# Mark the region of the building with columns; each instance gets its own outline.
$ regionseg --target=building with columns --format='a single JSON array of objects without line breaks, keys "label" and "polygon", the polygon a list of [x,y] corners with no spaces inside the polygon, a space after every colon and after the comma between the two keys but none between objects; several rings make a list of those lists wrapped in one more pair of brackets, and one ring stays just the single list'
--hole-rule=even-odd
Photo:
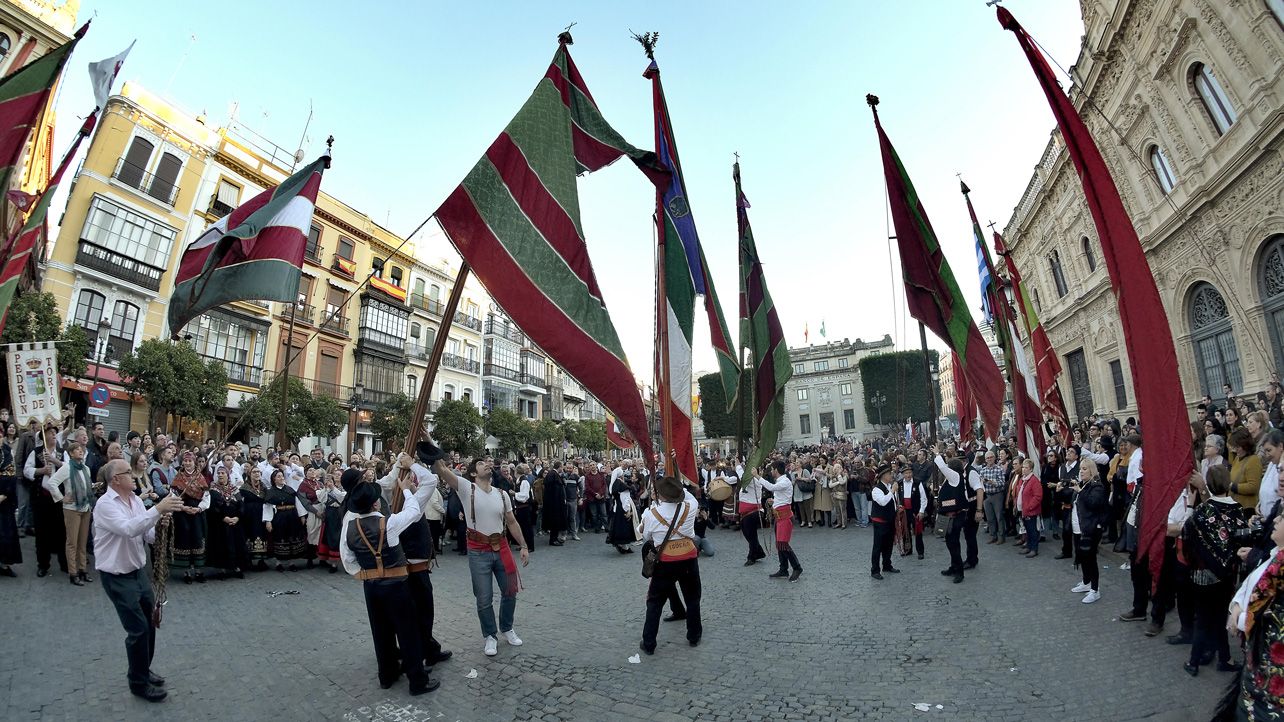
[{"label": "building with columns", "polygon": [[789,349],[793,374],[785,389],[783,421],[779,446],[814,444],[830,436],[844,436],[858,438],[879,433],[878,421],[867,419],[864,408],[864,390],[858,367],[859,360],[866,356],[893,350],[893,342],[888,334],[881,339],[870,342],[844,340]]},{"label": "building with columns", "polygon": [[[1157,284],[1176,345],[1180,378],[1190,405],[1206,392],[1218,399],[1226,383],[1239,395],[1264,389],[1272,373],[1284,365],[1284,93],[1284,4],[1277,0],[1081,0],[1085,34],[1069,93],[1102,151],[1138,233]],[[1061,381],[1072,421],[1100,410],[1129,415],[1137,412],[1129,367],[1146,359],[1128,359],[1102,253],[1078,177],[1055,130],[1004,233],[1065,372]]]}]

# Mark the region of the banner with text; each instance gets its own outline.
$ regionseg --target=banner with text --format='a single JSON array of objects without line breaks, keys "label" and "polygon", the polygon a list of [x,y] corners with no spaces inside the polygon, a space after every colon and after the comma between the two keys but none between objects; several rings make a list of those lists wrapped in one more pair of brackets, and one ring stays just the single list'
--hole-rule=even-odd
[{"label": "banner with text", "polygon": [[52,342],[31,344],[15,344],[8,347],[8,372],[14,422],[22,429],[34,418],[42,422],[50,421],[59,422],[61,415],[59,392],[57,348]]}]

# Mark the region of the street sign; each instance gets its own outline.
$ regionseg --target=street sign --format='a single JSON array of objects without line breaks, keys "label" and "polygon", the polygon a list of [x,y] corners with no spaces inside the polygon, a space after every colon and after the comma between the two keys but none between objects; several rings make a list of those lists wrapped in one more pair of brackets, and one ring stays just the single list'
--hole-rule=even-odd
[{"label": "street sign", "polygon": [[110,415],[109,409],[93,407],[88,407],[86,411],[88,415],[97,417],[106,418]]},{"label": "street sign", "polygon": [[98,383],[91,388],[89,394],[90,402],[91,406],[100,409],[104,408],[109,404],[110,398],[110,391],[104,384]]}]

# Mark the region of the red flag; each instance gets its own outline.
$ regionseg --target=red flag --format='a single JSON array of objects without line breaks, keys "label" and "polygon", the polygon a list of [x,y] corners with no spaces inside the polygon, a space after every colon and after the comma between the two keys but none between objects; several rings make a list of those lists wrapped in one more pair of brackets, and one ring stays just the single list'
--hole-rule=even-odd
[{"label": "red flag", "polygon": [[1178,374],[1176,354],[1167,315],[1137,235],[1109,171],[1091,135],[1068,96],[1061,90],[1050,67],[1027,33],[1005,7],[996,8],[1000,25],[1013,32],[1027,57],[1056,118],[1069,155],[1079,175],[1098,234],[1120,314],[1145,441],[1144,473],[1145,485],[1137,562],[1148,561],[1153,585],[1157,586],[1163,561],[1167,512],[1193,472],[1187,409]]},{"label": "red flag", "polygon": [[952,362],[951,367],[956,399],[956,412],[960,428],[959,437],[961,443],[965,443],[975,440],[974,424],[976,416],[976,404],[971,394],[957,354],[952,351]]}]

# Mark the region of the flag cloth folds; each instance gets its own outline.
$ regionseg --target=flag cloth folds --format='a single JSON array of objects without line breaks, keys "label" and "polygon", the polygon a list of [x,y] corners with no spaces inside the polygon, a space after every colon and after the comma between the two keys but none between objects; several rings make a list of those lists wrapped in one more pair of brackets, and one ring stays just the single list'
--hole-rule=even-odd
[{"label": "flag cloth folds", "polygon": [[740,272],[740,344],[749,350],[750,365],[744,371],[752,374],[754,446],[749,456],[747,468],[757,468],[775,447],[779,438],[786,384],[792,377],[792,367],[780,320],[768,289],[747,213],[750,205],[742,189],[739,162],[733,166],[737,206]]},{"label": "flag cloth folds", "polygon": [[555,57],[528,100],[435,214],[449,239],[500,306],[531,339],[608,408],[639,443],[649,461],[653,455],[644,407],[616,330],[608,314],[590,259],[581,226],[576,174],[598,170],[626,154],[645,169],[654,165],[654,155],[630,146],[604,119],[568,51],[569,33],[562,34]]},{"label": "flag cloth folds", "polygon": [[130,46],[120,53],[116,55],[97,62],[89,63],[88,70],[96,104],[99,109],[105,107],[112,86],[126,57],[132,49],[136,41],[131,41]]},{"label": "flag cloth folds", "polygon": [[692,352],[695,296],[703,296],[712,345],[719,363],[719,375],[729,411],[738,390],[739,370],[732,340],[720,306],[694,222],[685,186],[678,152],[657,63],[652,59],[643,75],[651,81],[657,161],[667,173],[667,178],[657,189],[658,210],[662,211],[662,225],[658,230],[666,245],[662,268],[665,275],[665,311],[668,336],[668,374],[672,444],[676,453],[678,470],[687,481],[696,481],[698,472],[695,458],[692,419],[699,411],[692,402]]},{"label": "flag cloth folds", "polygon": [[959,437],[961,444],[976,440],[974,425],[976,417],[976,404],[967,385],[967,381],[963,373],[957,354],[951,350],[951,370],[956,400],[956,412],[960,429]]},{"label": "flag cloth folds", "polygon": [[620,427],[613,415],[607,413],[605,423],[605,432],[607,440],[615,446],[621,449],[628,449],[636,446],[637,442],[630,438],[627,432]]},{"label": "flag cloth folds", "polygon": [[1072,442],[1068,417],[1064,400],[1056,380],[1062,371],[1059,360],[1031,302],[1028,298],[1015,262],[1007,250],[1000,234],[994,231],[993,237],[996,254],[1003,258],[1009,279],[1012,285],[1023,327],[1030,341],[1035,361],[1034,367],[1041,407],[1057,426],[1057,433],[1062,446],[1069,446]]},{"label": "flag cloth folds", "polygon": [[209,309],[237,300],[259,300],[297,302],[305,248],[323,172],[330,166],[329,152],[276,186],[265,190],[229,213],[191,242],[183,251],[175,277],[175,287],[169,303],[168,320],[171,333],[175,338],[189,321]]},{"label": "flag cloth folds", "polygon": [[960,367],[977,402],[981,418],[989,429],[999,429],[1004,395],[1004,380],[971,314],[915,190],[879,119],[876,96],[868,96],[880,142],[884,172],[902,266],[906,302],[911,314],[945,342],[957,356]]},{"label": "flag cloth folds", "polygon": [[[982,296],[989,321],[1004,355],[1004,361],[1011,386],[1018,448],[1034,462],[1036,474],[1040,471],[1043,455],[1044,439],[1041,424],[1042,418],[1024,350],[1015,331],[1015,320],[1005,295],[997,282],[998,276],[970,199],[970,190],[966,184],[961,182],[961,191],[964,196],[971,222],[979,267]],[[990,428],[989,435],[996,440],[1002,434],[999,428]]]},{"label": "flag cloth folds", "polygon": [[92,113],[86,119],[69,149],[50,179],[47,186],[36,199],[33,209],[13,239],[6,243],[3,253],[4,264],[0,274],[0,332],[7,321],[7,313],[20,279],[42,239],[47,239],[47,219],[50,203],[57,190],[62,178],[77,152],[82,140],[92,132],[96,122],[96,113]]},{"label": "flag cloth folds", "polygon": [[1194,470],[1187,409],[1180,381],[1175,349],[1168,318],[1143,249],[1111,175],[1091,135],[1074,106],[1056,82],[1055,75],[1029,35],[1005,7],[997,7],[999,24],[1015,34],[1055,115],[1067,151],[1079,175],[1098,234],[1119,311],[1145,443],[1144,470],[1146,482],[1138,546],[1138,563],[1147,560],[1156,587],[1163,562],[1167,512]]}]

